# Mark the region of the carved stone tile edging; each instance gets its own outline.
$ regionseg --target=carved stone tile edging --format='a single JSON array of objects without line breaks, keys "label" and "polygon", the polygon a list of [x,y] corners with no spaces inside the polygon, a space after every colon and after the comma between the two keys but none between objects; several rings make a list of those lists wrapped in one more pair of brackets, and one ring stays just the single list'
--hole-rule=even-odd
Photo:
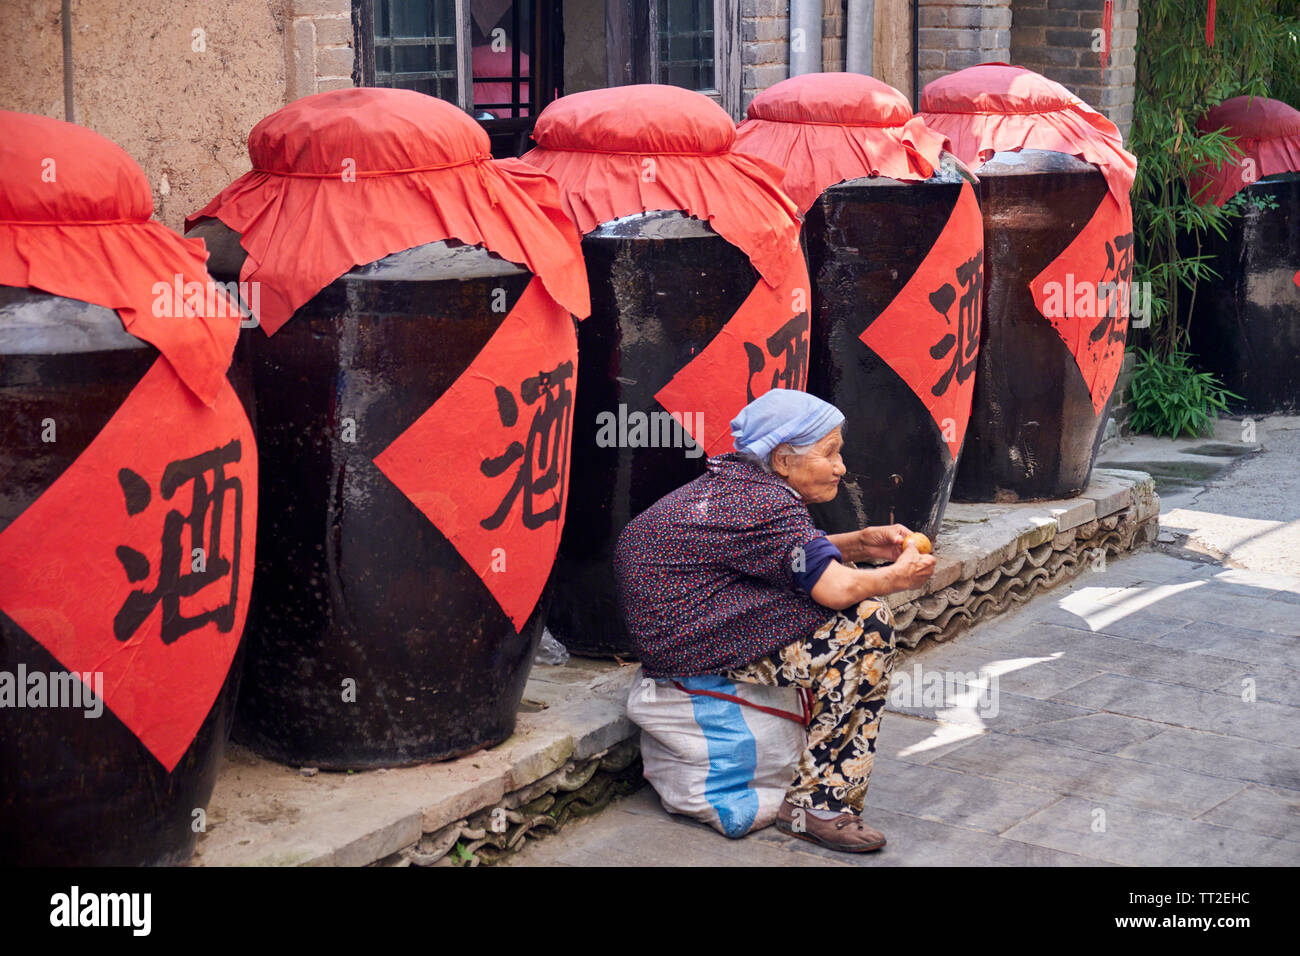
[{"label": "carved stone tile edging", "polygon": [[570,820],[599,812],[616,797],[632,792],[641,785],[638,734],[590,758],[569,760],[562,767],[531,784],[505,795],[500,801],[423,836],[417,843],[373,865],[387,866],[473,866],[492,864],[521,850],[529,838],[539,838],[558,829]]}]

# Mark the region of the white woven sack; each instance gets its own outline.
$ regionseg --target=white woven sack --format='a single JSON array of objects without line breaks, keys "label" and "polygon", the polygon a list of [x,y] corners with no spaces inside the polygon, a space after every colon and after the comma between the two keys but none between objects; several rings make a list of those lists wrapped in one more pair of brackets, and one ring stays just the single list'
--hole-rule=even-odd
[{"label": "white woven sack", "polygon": [[[627,700],[628,717],[641,729],[640,745],[645,778],[652,784],[666,810],[705,822],[725,835],[737,838],[775,822],[778,808],[795,776],[797,763],[806,745],[806,730],[800,723],[731,701],[680,691],[671,680],[651,680],[638,671]],[[799,690],[792,687],[774,687],[736,682],[714,675],[676,680],[685,688],[725,693],[750,703],[796,715],[801,713]]]}]

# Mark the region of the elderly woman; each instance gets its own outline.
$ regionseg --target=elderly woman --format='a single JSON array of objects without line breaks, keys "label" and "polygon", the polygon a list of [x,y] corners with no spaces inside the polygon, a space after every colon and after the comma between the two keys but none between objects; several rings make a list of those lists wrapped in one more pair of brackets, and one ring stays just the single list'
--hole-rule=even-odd
[{"label": "elderly woman", "polygon": [[[780,808],[776,825],[785,832],[843,851],[864,852],[885,846],[885,838],[861,819],[894,649],[893,617],[880,596],[920,586],[933,573],[934,559],[903,543],[911,532],[901,524],[827,536],[815,527],[806,504],[834,499],[845,470],[840,454],[844,416],[836,407],[802,392],[774,389],[747,405],[732,423],[736,452],[708,459],[706,474],[662,498],[625,527],[614,557],[624,615],[647,676],[657,679],[719,673],[731,680],[809,688],[814,696],[814,717],[795,780]],[[878,568],[856,569],[842,562],[864,560],[892,561]]]}]

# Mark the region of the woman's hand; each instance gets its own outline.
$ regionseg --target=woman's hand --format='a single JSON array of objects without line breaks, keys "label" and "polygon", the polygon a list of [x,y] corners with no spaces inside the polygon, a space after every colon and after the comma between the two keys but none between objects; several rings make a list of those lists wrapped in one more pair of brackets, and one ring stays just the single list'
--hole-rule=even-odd
[{"label": "woman's hand", "polygon": [[[931,555],[922,555],[910,542],[901,552],[894,563],[883,567],[864,569],[851,568],[833,559],[829,563],[811,590],[813,600],[826,607],[839,610],[855,606],[863,600],[918,588],[933,575],[936,559]],[[859,535],[868,530],[882,530],[892,534],[895,528],[902,528],[905,538],[908,531],[900,525],[882,529],[867,529],[846,534]]]},{"label": "woman's hand", "polygon": [[890,569],[894,578],[895,590],[904,591],[918,588],[933,575],[936,562],[934,555],[923,555],[910,542],[902,551]]},{"label": "woman's hand", "polygon": [[901,523],[887,526],[876,526],[864,528],[858,533],[863,553],[866,558],[878,560],[897,561],[903,552],[905,539],[913,532]]}]

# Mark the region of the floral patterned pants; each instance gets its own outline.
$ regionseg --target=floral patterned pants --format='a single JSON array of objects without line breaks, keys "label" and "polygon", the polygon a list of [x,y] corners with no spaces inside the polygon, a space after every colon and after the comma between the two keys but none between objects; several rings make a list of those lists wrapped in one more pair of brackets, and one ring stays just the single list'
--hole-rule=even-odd
[{"label": "floral patterned pants", "polygon": [[793,805],[820,810],[862,812],[874,758],[878,730],[887,695],[889,676],[895,656],[895,638],[891,610],[881,601],[871,600],[837,613],[810,637],[794,642],[773,655],[724,673],[731,680],[768,685],[797,686],[813,692],[813,717],[809,727],[807,747],[799,760],[796,779],[786,796]]}]

